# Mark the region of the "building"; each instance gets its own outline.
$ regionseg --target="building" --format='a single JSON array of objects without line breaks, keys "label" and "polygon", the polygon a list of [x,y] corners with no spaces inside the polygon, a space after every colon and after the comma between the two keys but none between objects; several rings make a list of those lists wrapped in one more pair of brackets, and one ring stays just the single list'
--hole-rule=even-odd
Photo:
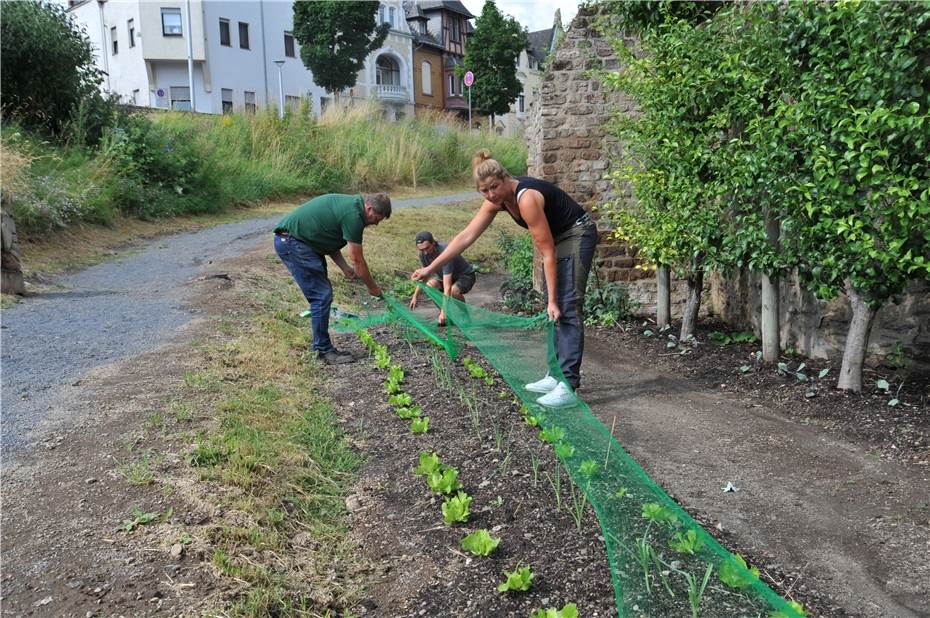
[{"label": "building", "polygon": [[442,109],[468,119],[468,103],[462,78],[457,73],[463,62],[468,37],[474,30],[470,20],[475,18],[459,0],[430,0],[406,4],[406,18],[413,35],[414,62],[420,74],[414,79],[418,89],[414,96],[418,109]]},{"label": "building", "polygon": [[[83,26],[96,52],[95,61],[106,76],[102,87],[119,95],[125,102],[144,107],[191,110],[216,114],[276,107],[282,97],[286,106],[296,106],[306,98],[318,115],[330,97],[315,81],[299,57],[299,45],[293,36],[293,2],[287,0],[83,0],[71,3],[69,13]],[[414,111],[412,39],[400,0],[383,0],[378,11],[379,21],[390,23],[392,29],[381,48],[369,55],[354,87],[347,95],[353,98],[375,99],[382,105],[388,118],[399,118]],[[192,63],[192,79],[188,71],[188,56]]]},{"label": "building", "polygon": [[518,56],[517,77],[522,86],[522,92],[507,114],[495,119],[495,129],[505,136],[524,135],[527,123],[530,118],[530,111],[539,102],[541,80],[547,59],[554,51],[565,32],[561,23],[560,11],[556,10],[552,28],[528,33],[528,47]]}]

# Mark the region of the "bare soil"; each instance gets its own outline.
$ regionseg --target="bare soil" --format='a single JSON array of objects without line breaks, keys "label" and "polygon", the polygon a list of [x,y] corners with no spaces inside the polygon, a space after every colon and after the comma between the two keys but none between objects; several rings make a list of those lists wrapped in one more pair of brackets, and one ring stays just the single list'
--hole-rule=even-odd
[{"label": "bare soil", "polygon": [[[590,329],[581,395],[606,424],[617,418],[616,439],[676,500],[729,548],[756,564],[775,591],[803,602],[813,616],[930,617],[930,426],[926,383],[909,377],[897,407],[890,408],[883,394],[848,395],[834,391],[829,380],[815,382],[816,396],[806,397],[811,385],[764,367],[740,374],[752,347],[702,345],[689,355],[670,354],[663,339],[643,337],[640,325],[618,329]],[[510,396],[499,397],[497,387],[479,387],[454,366],[459,378],[469,385],[486,421],[480,440],[458,395],[436,384],[426,344],[409,345],[385,327],[375,333],[407,371],[406,387],[431,418],[431,432],[418,437],[388,409],[381,374],[364,361],[332,369],[328,390],[337,403],[343,424],[367,458],[347,504],[368,594],[352,611],[365,616],[527,616],[532,609],[576,602],[583,616],[616,615],[603,544],[594,516],[587,512],[580,533],[566,511],[556,511],[544,471],[551,472],[555,461],[520,420]],[[59,398],[55,420],[36,430],[31,446],[3,470],[3,616],[200,615],[242,591],[213,570],[209,548],[192,544],[173,556],[179,527],[230,525],[233,514],[212,512],[198,499],[209,487],[179,487],[171,496],[151,487],[130,487],[116,470],[130,447],[172,454],[159,463],[161,473],[184,465],[181,444],[146,442],[145,420],[164,407],[191,367],[190,342],[212,332],[211,317],[243,317],[255,310],[243,292],[255,270],[277,269],[264,242],[254,253],[210,266],[229,277],[192,282],[191,308],[206,318],[179,333],[172,345],[86,375]],[[444,526],[438,499],[412,471],[422,450],[436,450],[444,462],[459,467],[464,488],[474,497],[471,520],[463,526]],[[506,596],[495,591],[502,572],[520,561],[530,563],[536,576],[531,593]],[[470,558],[458,546],[463,533],[483,526],[504,540],[490,558]],[[171,515],[161,524],[123,533],[118,527],[132,507]],[[482,276],[470,301],[496,303],[495,278]],[[506,438],[500,452],[487,426],[494,417]],[[337,342],[362,357],[364,348],[349,335]],[[534,483],[530,453],[540,456],[540,471]],[[728,480],[741,490],[721,492]]]}]

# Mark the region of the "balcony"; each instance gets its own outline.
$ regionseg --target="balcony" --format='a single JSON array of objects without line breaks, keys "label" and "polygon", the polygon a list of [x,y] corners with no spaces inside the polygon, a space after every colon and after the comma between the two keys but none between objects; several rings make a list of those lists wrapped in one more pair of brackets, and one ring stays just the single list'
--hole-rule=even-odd
[{"label": "balcony", "polygon": [[388,85],[381,84],[377,85],[377,97],[382,100],[401,101],[408,101],[407,87],[400,85]]}]

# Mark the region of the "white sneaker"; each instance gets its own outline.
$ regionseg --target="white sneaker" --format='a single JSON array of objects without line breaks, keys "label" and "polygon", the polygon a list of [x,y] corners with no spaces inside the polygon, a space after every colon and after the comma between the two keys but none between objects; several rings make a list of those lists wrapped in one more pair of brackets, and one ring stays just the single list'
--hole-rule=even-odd
[{"label": "white sneaker", "polygon": [[539,393],[548,393],[559,385],[558,381],[550,375],[547,375],[543,378],[535,382],[527,384],[524,387],[527,391]]},{"label": "white sneaker", "polygon": [[537,403],[543,406],[555,408],[573,406],[576,402],[576,396],[569,386],[563,383],[559,382],[556,387],[547,394],[542,396],[537,399]]}]

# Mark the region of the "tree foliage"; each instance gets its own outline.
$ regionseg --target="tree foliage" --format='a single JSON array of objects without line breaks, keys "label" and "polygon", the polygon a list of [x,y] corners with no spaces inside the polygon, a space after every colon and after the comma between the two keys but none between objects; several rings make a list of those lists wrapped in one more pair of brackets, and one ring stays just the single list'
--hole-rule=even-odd
[{"label": "tree foliage", "polygon": [[475,82],[472,88],[472,104],[479,111],[488,115],[502,115],[508,112],[511,105],[523,91],[516,74],[517,61],[521,52],[529,45],[526,33],[515,19],[503,16],[492,0],[486,0],[481,15],[476,19],[475,32],[469,39],[464,59],[464,68],[475,73]]},{"label": "tree foliage", "polygon": [[60,133],[74,116],[83,102],[99,97],[98,90],[101,79],[99,70],[95,67],[90,43],[83,32],[78,30],[61,5],[25,0],[18,2],[7,2],[3,4],[0,26],[0,100],[4,116],[14,116],[26,127],[55,135]]},{"label": "tree foliage", "polygon": [[377,2],[336,0],[317,0],[310,2],[294,2],[294,36],[301,46],[301,57],[306,67],[312,71],[315,82],[330,92],[337,92],[356,85],[358,71],[362,69],[367,56],[382,45],[391,26],[386,23],[378,25],[375,16],[379,6]]}]

